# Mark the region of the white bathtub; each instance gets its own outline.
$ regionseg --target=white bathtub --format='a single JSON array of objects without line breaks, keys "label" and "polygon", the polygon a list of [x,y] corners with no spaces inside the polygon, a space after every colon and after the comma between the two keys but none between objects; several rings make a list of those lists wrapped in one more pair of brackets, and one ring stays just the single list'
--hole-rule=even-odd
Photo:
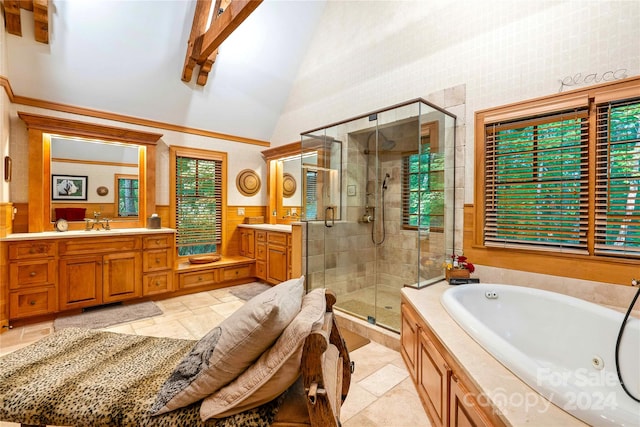
[{"label": "white bathtub", "polygon": [[[640,426],[640,405],[625,394],[618,380],[615,364],[615,347],[618,331],[625,314],[583,300],[560,294],[526,287],[490,284],[473,284],[453,287],[443,293],[441,302],[446,310],[458,324],[486,350],[527,384],[559,407],[585,422],[595,426]],[[640,320],[630,317],[624,331],[619,358],[624,385],[636,396],[640,396]]]}]

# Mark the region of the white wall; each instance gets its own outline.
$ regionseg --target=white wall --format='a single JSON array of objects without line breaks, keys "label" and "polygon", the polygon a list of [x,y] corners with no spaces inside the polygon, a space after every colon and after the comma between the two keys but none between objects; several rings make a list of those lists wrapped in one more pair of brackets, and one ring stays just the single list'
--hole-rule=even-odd
[{"label": "white wall", "polygon": [[[302,132],[408,100],[460,85],[466,85],[466,110],[452,110],[465,125],[465,203],[473,202],[473,113],[477,110],[558,92],[564,77],[597,73],[599,77],[608,71],[620,70],[616,75],[634,76],[640,74],[640,1],[518,1],[514,0],[472,1],[430,1],[329,1],[271,140],[292,142]],[[442,105],[445,100],[429,99]]]}]

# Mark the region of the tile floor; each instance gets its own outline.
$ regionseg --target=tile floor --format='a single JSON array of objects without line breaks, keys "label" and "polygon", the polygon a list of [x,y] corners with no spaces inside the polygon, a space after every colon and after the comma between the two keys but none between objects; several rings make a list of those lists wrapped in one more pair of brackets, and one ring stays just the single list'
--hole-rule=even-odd
[{"label": "tile floor", "polygon": [[[376,426],[393,427],[426,427],[430,425],[399,352],[372,341],[370,343],[352,352],[351,357],[355,364],[355,369],[350,390],[341,412],[342,427],[372,427]],[[156,302],[163,311],[163,315],[114,326],[104,329],[109,331],[142,335],[194,339],[198,339],[245,302],[229,292],[229,288],[220,289],[172,298]],[[44,322],[14,329],[0,335],[0,355],[9,353],[27,345],[53,332],[52,322]],[[0,422],[0,427],[13,427],[19,424]]]}]

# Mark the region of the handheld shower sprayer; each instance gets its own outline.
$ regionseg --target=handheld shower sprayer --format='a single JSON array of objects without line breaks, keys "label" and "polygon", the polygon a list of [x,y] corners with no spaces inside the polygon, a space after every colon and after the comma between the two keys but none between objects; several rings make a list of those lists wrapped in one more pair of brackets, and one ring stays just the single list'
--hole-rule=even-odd
[{"label": "handheld shower sprayer", "polygon": [[383,181],[382,185],[382,189],[385,190],[387,189],[387,179],[390,179],[391,177],[389,173],[386,173],[386,175]]}]

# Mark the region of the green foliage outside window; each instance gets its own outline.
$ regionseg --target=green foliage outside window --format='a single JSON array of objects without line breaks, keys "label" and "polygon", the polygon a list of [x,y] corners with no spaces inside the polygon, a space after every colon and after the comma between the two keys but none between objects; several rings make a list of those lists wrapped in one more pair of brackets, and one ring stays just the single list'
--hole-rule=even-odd
[{"label": "green foliage outside window", "polygon": [[404,157],[403,162],[404,181],[403,196],[403,226],[410,228],[433,229],[442,229],[444,225],[444,155],[437,153],[431,153],[429,147],[425,145],[420,154],[411,154]]}]

